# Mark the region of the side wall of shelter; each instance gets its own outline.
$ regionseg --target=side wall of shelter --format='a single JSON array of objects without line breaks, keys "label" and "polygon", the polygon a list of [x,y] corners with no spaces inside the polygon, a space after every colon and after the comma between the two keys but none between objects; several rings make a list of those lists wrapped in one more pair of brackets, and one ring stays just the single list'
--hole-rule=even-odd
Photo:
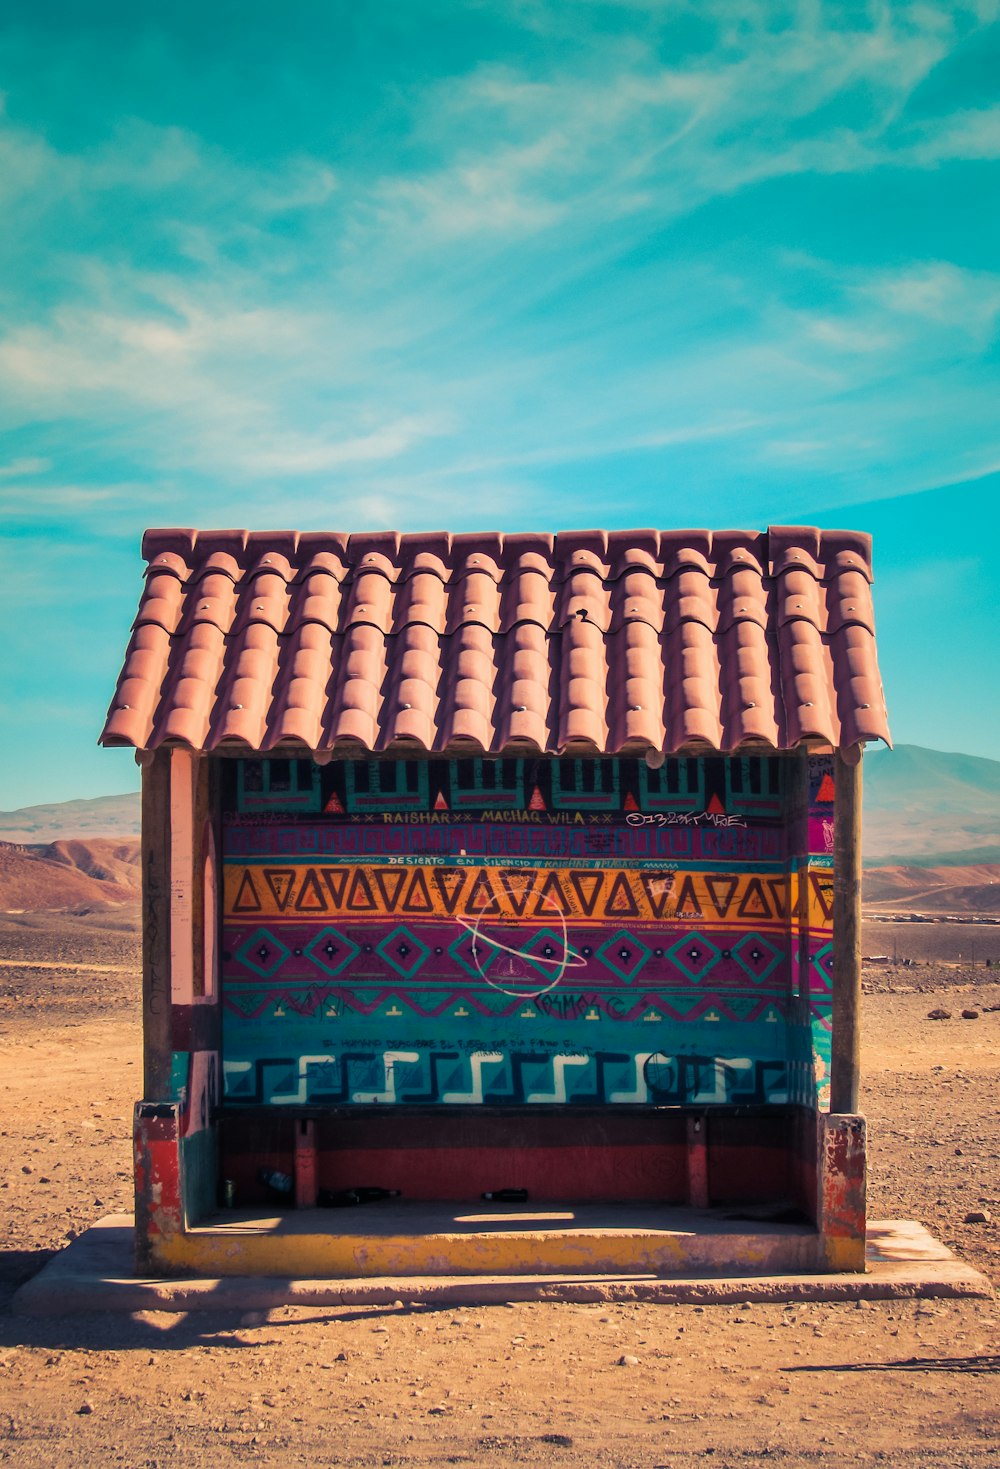
[{"label": "side wall of shelter", "polygon": [[148,1256],[157,1236],[203,1216],[216,1205],[218,1167],[216,1113],[220,1097],[219,880],[219,839],[217,769],[213,761],[182,750],[159,750],[143,766],[143,946],[144,1096],[135,1109],[134,1133],[137,1234],[140,1258]]}]

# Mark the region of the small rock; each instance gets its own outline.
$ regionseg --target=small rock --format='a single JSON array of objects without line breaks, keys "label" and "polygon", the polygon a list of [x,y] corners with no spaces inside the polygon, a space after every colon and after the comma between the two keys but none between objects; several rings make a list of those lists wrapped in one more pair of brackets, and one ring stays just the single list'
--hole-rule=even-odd
[{"label": "small rock", "polygon": [[952,1018],[951,1012],[939,1007],[937,1007],[928,1012],[927,1018],[933,1020],[946,1020]]},{"label": "small rock", "polygon": [[973,1009],[963,1009],[961,1013],[962,1018],[968,1020],[978,1019],[980,1015],[980,1011]]},{"label": "small rock", "polygon": [[623,1366],[639,1366],[639,1360],[635,1355],[623,1354],[618,1360],[616,1365]]},{"label": "small rock", "polygon": [[93,1413],[93,1406],[89,1401],[85,1401],[77,1410],[77,1415],[89,1415]]},{"label": "small rock", "polygon": [[966,1212],[963,1222],[969,1224],[980,1224],[990,1222],[992,1217],[989,1210],[983,1209]]}]

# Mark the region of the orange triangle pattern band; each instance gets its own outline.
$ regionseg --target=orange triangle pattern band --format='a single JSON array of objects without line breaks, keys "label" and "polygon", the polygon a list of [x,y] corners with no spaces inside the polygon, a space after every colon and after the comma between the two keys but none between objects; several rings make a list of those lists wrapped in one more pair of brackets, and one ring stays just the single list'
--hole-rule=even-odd
[{"label": "orange triangle pattern band", "polygon": [[[799,914],[799,883],[797,874],[685,872],[672,870],[478,866],[310,864],[256,865],[232,862],[225,865],[224,910],[225,918],[300,919],[304,916],[335,916],[340,920],[447,918],[488,920],[507,923],[550,923],[560,915],[576,924],[602,925],[627,921],[684,923],[717,922],[740,928],[785,927]],[[821,932],[831,925],[830,875],[811,871],[807,887],[808,926]]]}]

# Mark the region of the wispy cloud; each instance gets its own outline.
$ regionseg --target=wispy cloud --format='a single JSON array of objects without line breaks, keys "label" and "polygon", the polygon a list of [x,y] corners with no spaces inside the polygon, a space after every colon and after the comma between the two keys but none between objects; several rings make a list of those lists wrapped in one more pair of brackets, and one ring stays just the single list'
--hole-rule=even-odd
[{"label": "wispy cloud", "polygon": [[930,261],[904,270],[879,273],[859,290],[889,312],[941,326],[954,328],[985,345],[994,335],[1000,310],[1000,273],[962,269],[948,262]]},{"label": "wispy cloud", "polygon": [[127,195],[136,200],[152,197],[170,209],[171,205],[218,223],[227,211],[241,211],[259,223],[270,216],[325,205],[337,188],[336,172],[328,163],[299,152],[272,168],[248,166],[187,128],[154,123],[142,117],[120,117],[111,135],[98,145],[76,151],[57,149],[41,134],[0,114],[0,198],[5,204],[26,203],[34,215],[71,206],[86,211],[106,204],[109,195]]},{"label": "wispy cloud", "polygon": [[929,125],[897,126],[910,95],[947,54],[963,12],[931,6],[896,6],[873,24],[869,16],[816,9],[787,15],[767,4],[704,6],[704,19],[719,26],[716,52],[685,64],[662,65],[652,44],[600,37],[599,63],[577,42],[570,64],[541,79],[485,64],[470,75],[439,84],[424,115],[421,134],[433,145],[448,131],[454,142],[450,160],[424,173],[379,184],[383,205],[411,219],[416,211],[431,234],[543,231],[560,222],[646,211],[663,218],[681,217],[712,199],[782,177],[865,172],[890,165],[931,169],[943,161],[991,157],[998,138],[997,111],[958,111]]},{"label": "wispy cloud", "polygon": [[0,480],[13,479],[40,474],[51,468],[51,461],[42,457],[34,456],[15,459],[7,464],[0,465]]},{"label": "wispy cloud", "polygon": [[154,503],[158,492],[144,482],[134,481],[129,483],[110,485],[78,484],[9,484],[0,489],[0,519],[22,523],[26,521],[41,522],[50,521],[71,522],[78,516],[93,517],[96,511],[119,516],[125,511],[138,509],[145,503]]},{"label": "wispy cloud", "polygon": [[448,416],[443,413],[405,417],[387,422],[368,433],[338,440],[320,435],[269,436],[257,453],[250,447],[241,462],[258,473],[282,472],[304,474],[315,474],[348,465],[363,465],[396,458],[419,443],[448,433],[450,425]]},{"label": "wispy cloud", "polygon": [[776,459],[784,459],[796,461],[820,461],[836,451],[836,446],[828,440],[808,439],[794,439],[782,440],[769,440],[764,446],[765,452]]},{"label": "wispy cloud", "polygon": [[898,338],[883,329],[875,328],[869,324],[848,318],[825,315],[804,315],[801,321],[807,336],[823,347],[847,354],[870,354],[890,349],[897,344]]},{"label": "wispy cloud", "polygon": [[725,415],[719,420],[686,424],[682,427],[611,439],[595,438],[588,435],[581,439],[549,444],[544,448],[518,453],[502,454],[492,458],[474,458],[453,462],[441,473],[441,477],[454,478],[492,474],[497,471],[556,464],[570,465],[583,459],[591,460],[604,459],[645,450],[663,450],[675,445],[690,445],[745,434],[759,425],[759,419],[747,414]]},{"label": "wispy cloud", "polygon": [[920,167],[931,167],[946,162],[991,160],[1000,158],[1000,106],[957,111],[943,121],[935,120],[935,125],[924,127],[921,138],[906,152],[909,159]]}]

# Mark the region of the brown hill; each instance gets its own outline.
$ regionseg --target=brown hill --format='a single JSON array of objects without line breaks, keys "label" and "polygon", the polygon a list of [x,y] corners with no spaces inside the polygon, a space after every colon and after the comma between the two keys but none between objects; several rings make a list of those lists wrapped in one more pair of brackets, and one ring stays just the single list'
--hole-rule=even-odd
[{"label": "brown hill", "polygon": [[46,844],[33,844],[28,848],[41,859],[75,869],[98,881],[114,883],[138,891],[140,880],[140,844],[137,838],[120,839],[115,837],[62,839]]},{"label": "brown hill", "polygon": [[111,838],[62,840],[40,845],[20,845],[0,841],[0,911],[60,910],[111,904],[135,904],[140,895],[139,841]]},{"label": "brown hill", "polygon": [[1000,864],[980,864],[969,866],[952,866],[929,867],[897,865],[865,869],[863,885],[863,900],[866,908],[893,909],[907,908],[920,911],[991,915],[1000,914]]}]

